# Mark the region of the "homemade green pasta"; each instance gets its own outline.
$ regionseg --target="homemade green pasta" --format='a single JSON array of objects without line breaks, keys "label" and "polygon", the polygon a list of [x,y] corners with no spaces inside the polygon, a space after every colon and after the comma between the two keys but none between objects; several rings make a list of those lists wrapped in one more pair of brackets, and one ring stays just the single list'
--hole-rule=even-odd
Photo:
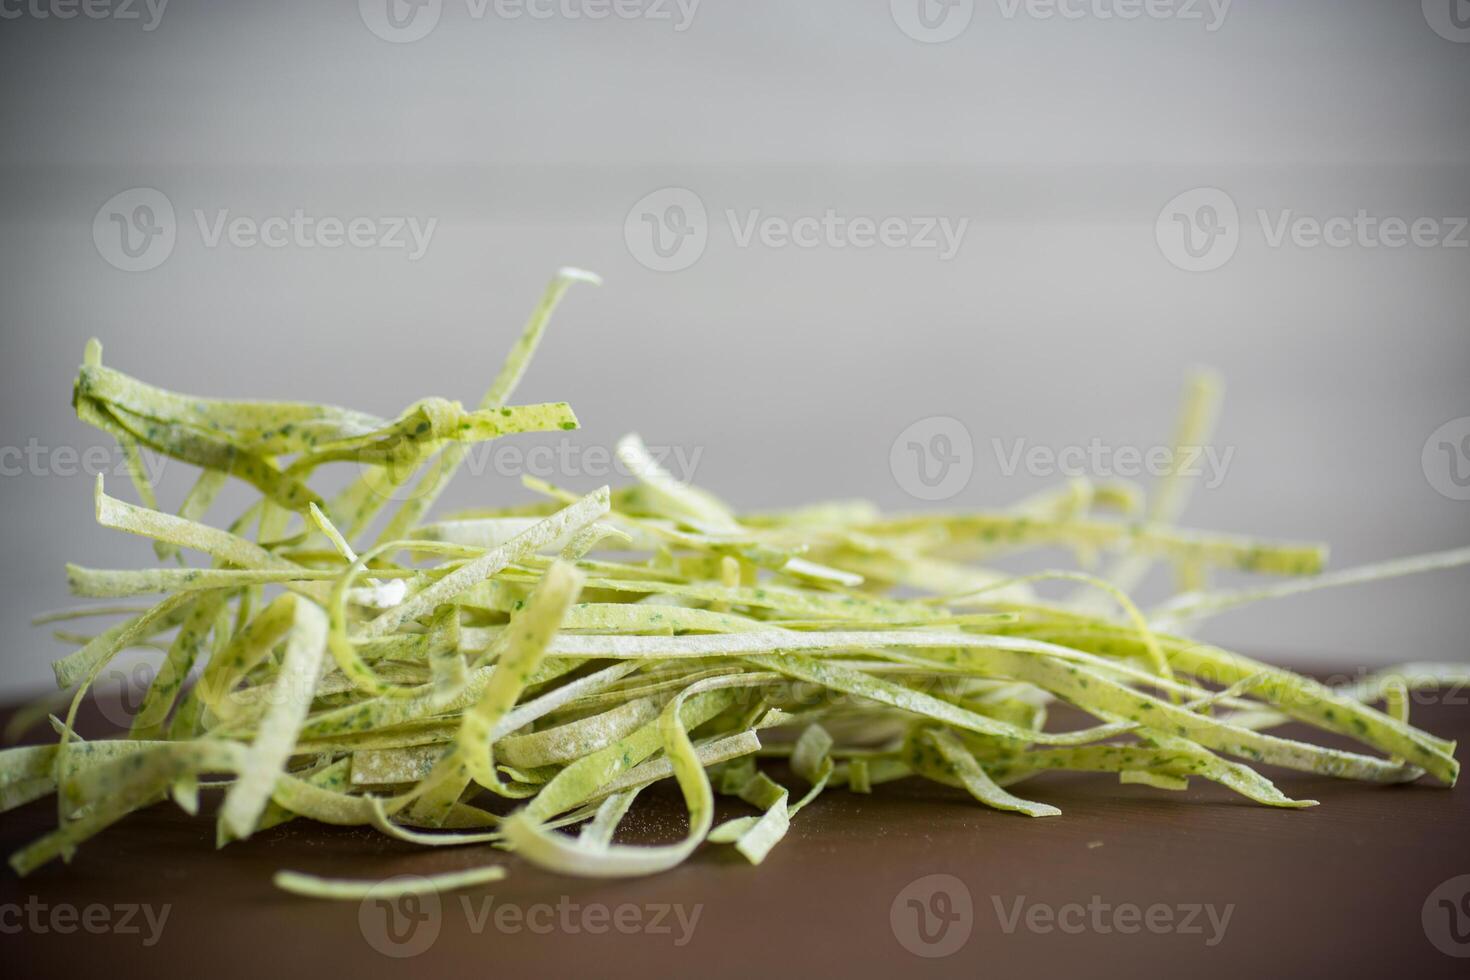
[{"label": "homemade green pasta", "polygon": [[[20,875],[61,856],[129,813],[168,799],[193,814],[202,790],[224,790],[215,814],[221,846],[297,818],[365,827],[417,845],[502,847],[543,868],[584,876],[644,875],[675,867],[702,846],[730,846],[758,865],[821,792],[872,793],[896,778],[921,777],[963,789],[983,806],[1039,818],[1061,811],[1012,793],[1027,778],[1058,770],[1116,774],[1119,781],[1175,791],[1208,779],[1262,805],[1297,808],[1254,764],[1375,782],[1456,781],[1455,746],[1409,724],[1409,690],[1467,678],[1465,667],[1421,665],[1336,688],[1190,638],[1185,627],[1246,602],[1470,563],[1470,548],[1323,575],[1324,547],[1205,533],[1176,526],[1190,481],[1171,472],[1146,503],[1136,487],[1082,480],[991,512],[888,515],[848,500],[747,516],[665,472],[635,435],[616,447],[632,485],[580,494],[528,479],[542,503],[486,508],[429,520],[428,511],[475,443],[578,426],[568,405],[509,403],[563,293],[592,274],[564,269],[554,280],[478,407],[427,397],[390,420],[330,405],[209,399],[162,390],[103,365],[100,344],[89,343],[73,394],[77,416],[117,439],[130,461],[152,452],[199,467],[200,477],[174,513],[161,509],[143,465],[129,467],[139,504],[120,500],[98,477],[95,515],[101,525],[151,539],[162,565],[133,571],[67,566],[72,592],[111,603],[44,615],[36,622],[103,621],[54,667],[69,710],[52,720],[58,742],[0,751],[0,805],[5,811],[55,793],[58,827],[9,859]],[[109,662],[130,648],[154,649],[157,666],[124,737],[86,742],[73,731],[78,708]],[[618,843],[617,830],[648,785],[673,778],[689,812],[683,839],[656,845]],[[1206,443],[1219,398],[1218,382],[1206,374],[1192,380],[1176,438],[1180,447]],[[1084,568],[1013,577],[986,566],[1020,548],[1069,547]],[[276,883],[300,895],[358,899],[374,886],[283,872]],[[1149,610],[1129,596],[1156,563],[1172,567],[1180,592]],[[475,860],[463,870],[397,888],[452,888],[496,880],[505,868]],[[259,494],[253,505],[215,526],[204,522],[231,477]],[[1329,748],[1270,732],[1291,721],[1352,739],[1359,749]],[[311,488],[318,468],[345,462],[356,478],[328,497]],[[1255,588],[1210,589],[1209,574],[1220,569],[1279,577]],[[1048,725],[1048,708],[1061,701],[1092,717],[1085,727]],[[736,798],[749,814],[716,822],[716,793]],[[1048,582],[1071,593],[1048,599],[1037,586]]]}]

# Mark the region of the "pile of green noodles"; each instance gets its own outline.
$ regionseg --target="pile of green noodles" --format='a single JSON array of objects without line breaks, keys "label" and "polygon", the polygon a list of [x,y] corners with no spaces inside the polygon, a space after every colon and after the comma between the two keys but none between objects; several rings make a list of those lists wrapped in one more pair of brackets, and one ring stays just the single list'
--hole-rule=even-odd
[{"label": "pile of green noodles", "polygon": [[[425,846],[496,844],[543,868],[585,876],[644,875],[674,867],[703,845],[732,847],[759,864],[801,809],[826,789],[870,794],[881,783],[916,776],[963,788],[981,804],[1038,818],[1060,812],[1012,791],[1046,770],[1098,772],[1172,791],[1204,778],[1269,807],[1312,806],[1283,794],[1254,764],[1367,781],[1456,780],[1454,745],[1408,723],[1410,689],[1457,678],[1455,668],[1425,665],[1334,688],[1188,637],[1198,620],[1243,602],[1470,562],[1470,548],[1325,575],[1323,547],[1203,533],[1175,526],[1189,483],[1176,473],[1162,480],[1147,504],[1133,485],[1079,480],[996,511],[888,516],[858,501],[739,516],[715,496],[672,479],[635,436],[617,446],[633,484],[583,495],[527,479],[543,502],[429,518],[430,509],[474,442],[577,427],[567,404],[508,404],[563,292],[592,275],[565,269],[555,278],[478,408],[427,398],[390,420],[335,406],[205,399],[158,389],[103,365],[99,344],[89,343],[73,396],[78,416],[116,439],[129,460],[139,504],[96,491],[97,522],[153,540],[160,565],[142,570],[67,569],[74,594],[111,602],[43,617],[111,622],[54,665],[70,711],[51,720],[59,741],[0,752],[0,805],[6,810],[55,793],[58,827],[10,858],[19,874],[62,856],[129,813],[167,799],[195,814],[203,787],[223,790],[216,817],[220,846],[297,818],[361,826]],[[151,647],[161,659],[125,737],[86,742],[72,728],[88,687],[122,650]],[[689,809],[684,839],[651,847],[615,843],[617,829],[645,787],[672,777]],[[198,479],[174,513],[159,508],[141,454],[156,453],[199,467]],[[984,566],[1019,549],[1062,546],[1089,570],[1011,577]],[[1193,379],[1175,439],[1180,448],[1206,444],[1219,395],[1214,380]],[[1171,567],[1180,592],[1164,605],[1141,611],[1128,596],[1156,563]],[[230,478],[259,491],[255,504],[218,527],[203,522]],[[282,872],[280,886],[311,895],[356,896],[368,885]],[[1364,751],[1343,751],[1269,733],[1290,720],[1354,740]],[[355,464],[356,480],[328,500],[310,487],[324,464]],[[1208,577],[1221,568],[1272,577],[1258,589],[1211,591]],[[1059,699],[1092,716],[1086,728],[1046,726],[1048,707]],[[428,887],[454,887],[503,875],[495,862],[431,880]],[[715,793],[738,796],[750,813],[716,825]]]}]

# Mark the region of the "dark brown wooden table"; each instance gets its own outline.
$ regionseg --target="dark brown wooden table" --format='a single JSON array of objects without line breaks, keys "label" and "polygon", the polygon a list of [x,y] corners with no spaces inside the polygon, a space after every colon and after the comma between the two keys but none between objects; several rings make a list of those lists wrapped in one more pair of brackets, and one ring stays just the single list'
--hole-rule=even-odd
[{"label": "dark brown wooden table", "polygon": [[[1051,774],[1026,784],[1026,795],[1062,807],[1061,818],[1034,819],[988,811],[952,790],[915,780],[880,787],[870,797],[832,791],[808,808],[761,867],[751,867],[727,848],[708,847],[673,872],[645,879],[601,881],[548,875],[490,847],[419,849],[372,832],[295,822],[216,852],[212,820],[188,817],[170,803],[133,816],[81,849],[70,867],[55,863],[24,879],[0,872],[0,946],[7,975],[218,976],[313,975],[327,980],[410,971],[421,976],[790,976],[1219,976],[1470,976],[1469,886],[1470,848],[1470,787],[1376,787],[1273,771],[1285,791],[1321,800],[1321,807],[1293,812],[1257,807],[1205,783],[1180,794],[1121,784],[1106,775]],[[278,868],[365,879],[435,872],[503,861],[511,873],[500,882],[416,902],[324,902],[284,895],[270,883]],[[683,832],[683,808],[672,786],[646,793],[626,840],[673,840]],[[48,799],[0,817],[0,842],[8,853],[53,825],[54,803]],[[1458,693],[1415,711],[1415,722],[1449,738],[1470,735],[1470,704]]]}]

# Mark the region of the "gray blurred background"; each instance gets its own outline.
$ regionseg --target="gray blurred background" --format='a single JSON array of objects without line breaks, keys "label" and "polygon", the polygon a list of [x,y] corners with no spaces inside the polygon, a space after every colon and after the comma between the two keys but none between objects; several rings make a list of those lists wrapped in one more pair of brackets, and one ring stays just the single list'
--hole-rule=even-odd
[{"label": "gray blurred background", "polygon": [[[568,445],[604,448],[627,430],[684,452],[696,479],[746,509],[855,496],[900,509],[1001,506],[1061,478],[1004,464],[1015,446],[1146,448],[1167,442],[1184,373],[1195,363],[1218,367],[1230,386],[1215,447],[1233,453],[1218,485],[1198,490],[1184,523],[1235,532],[1331,541],[1334,567],[1470,543],[1470,333],[1470,5],[1463,0],[1407,2],[1131,0],[805,0],[490,0],[116,4],[24,0],[0,17],[0,339],[0,545],[0,694],[43,689],[62,646],[27,622],[33,612],[68,605],[62,562],[125,567],[151,563],[148,545],[92,526],[90,492],[99,468],[113,493],[133,499],[105,439],[74,420],[68,394],[86,337],[101,337],[109,364],[168,387],[226,396],[328,400],[390,415],[423,394],[477,401],[550,274],[567,263],[601,272],[606,284],[570,293],[516,400],[570,400],[585,425]],[[1294,599],[1222,616],[1207,635],[1277,659],[1326,665],[1469,658],[1466,571]],[[938,501],[914,499],[889,452],[903,430],[934,415],[958,419],[971,442],[969,479]],[[526,500],[511,463],[482,458],[445,500],[450,506]],[[603,482],[587,454],[547,475],[578,488]],[[844,224],[798,247],[780,236],[832,211]],[[1310,223],[1362,214],[1336,246],[1314,241]],[[176,465],[162,471],[161,500],[175,508],[191,476]],[[929,224],[963,230],[952,249],[924,247]],[[327,247],[356,218],[358,241]],[[886,244],[860,231],[888,220]],[[307,231],[280,233],[297,209]]]}]

